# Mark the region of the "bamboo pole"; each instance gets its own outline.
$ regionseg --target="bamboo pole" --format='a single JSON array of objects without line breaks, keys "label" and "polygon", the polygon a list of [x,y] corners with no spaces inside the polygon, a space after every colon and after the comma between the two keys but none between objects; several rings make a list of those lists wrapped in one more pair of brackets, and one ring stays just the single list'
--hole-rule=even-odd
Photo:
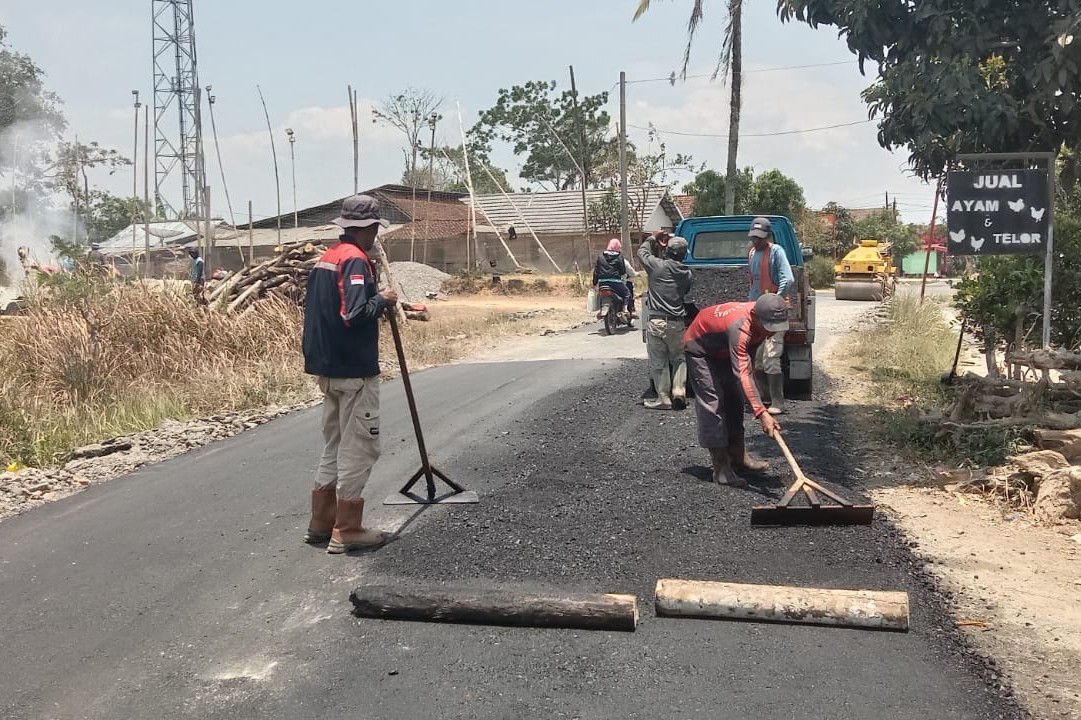
[{"label": "bamboo pole", "polygon": [[515,211],[543,253],[555,268],[557,272],[562,272],[562,270],[548,252],[539,238],[530,225],[528,221],[513,200],[504,190],[501,183],[497,181],[488,168],[486,164],[481,163],[482,168],[487,172],[489,176],[499,189],[501,193]]},{"label": "bamboo pole", "polygon": [[253,225],[253,208],[252,201],[248,200],[248,215],[249,223],[248,236],[249,252],[248,265],[251,266],[254,264],[254,240],[253,236],[254,232]]}]

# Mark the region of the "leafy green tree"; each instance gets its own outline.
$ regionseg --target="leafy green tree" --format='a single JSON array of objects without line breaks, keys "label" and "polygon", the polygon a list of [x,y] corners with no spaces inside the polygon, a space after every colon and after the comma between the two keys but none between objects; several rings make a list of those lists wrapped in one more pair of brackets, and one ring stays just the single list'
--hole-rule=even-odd
[{"label": "leafy green tree", "polygon": [[[778,12],[782,20],[835,27],[864,68],[868,62],[877,67],[878,79],[863,93],[872,117],[879,118],[879,143],[887,149],[908,147],[912,167],[923,179],[939,176],[956,153],[1056,150],[1063,146],[1075,151],[1081,144],[1081,104],[1076,100],[1081,89],[1081,42],[1072,35],[1078,31],[1081,6],[1076,0],[1010,2],[939,0],[778,0]],[[1078,175],[1072,166],[1067,174]]]},{"label": "leafy green tree", "polygon": [[761,174],[755,178],[752,190],[752,213],[763,215],[780,215],[797,222],[805,209],[805,200],[802,187],[793,179],[774,169]]},{"label": "leafy green tree", "polygon": [[[506,192],[514,192],[508,181],[506,171],[494,165],[490,158],[490,148],[467,135],[469,143],[467,147],[470,173],[475,194],[498,194],[501,189]],[[435,151],[434,165],[435,183],[432,188],[458,192],[467,192],[466,154],[462,145],[437,147]],[[427,163],[429,150],[422,149],[422,157]]]},{"label": "leafy green tree", "polygon": [[[725,215],[727,178],[712,170],[705,170],[697,175],[693,181],[684,186],[684,193],[695,196],[693,211],[696,216],[706,216]],[[736,176],[734,214],[749,214],[753,212],[754,188],[753,168],[746,168]]]},{"label": "leafy green tree", "polygon": [[97,241],[109,239],[132,223],[142,221],[150,216],[150,211],[143,199],[135,197],[118,197],[103,191],[91,191],[91,200],[87,216],[87,221],[90,238]]},{"label": "leafy green tree", "polygon": [[[598,179],[594,170],[618,155],[618,140],[609,136],[610,117],[603,108],[608,102],[607,92],[578,98],[569,90],[556,95],[557,82],[531,81],[524,85],[500,90],[496,104],[480,114],[480,121],[469,131],[472,137],[480,146],[490,148],[493,139],[511,143],[515,154],[526,157],[520,175],[525,180],[558,190],[580,187],[597,187]],[[588,176],[583,179],[576,166],[582,164]]]},{"label": "leafy green tree", "polygon": [[855,225],[855,235],[854,240],[874,239],[891,244],[891,253],[895,264],[899,264],[903,258],[915,251],[920,246],[920,234],[918,225],[900,223],[893,210],[883,210],[858,221]]},{"label": "leafy green tree", "polygon": [[17,171],[18,183],[15,188],[13,209],[11,193],[4,193],[0,208],[0,215],[38,205],[44,201],[48,192],[47,182],[42,174],[48,147],[60,137],[66,127],[58,96],[44,88],[44,71],[28,56],[12,49],[6,42],[6,31],[0,25],[0,134],[6,146],[0,149],[0,175]]}]

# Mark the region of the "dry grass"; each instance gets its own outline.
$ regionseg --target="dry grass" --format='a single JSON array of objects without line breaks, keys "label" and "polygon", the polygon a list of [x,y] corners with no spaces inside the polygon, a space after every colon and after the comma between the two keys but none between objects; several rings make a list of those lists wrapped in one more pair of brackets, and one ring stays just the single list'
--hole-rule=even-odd
[{"label": "dry grass", "polygon": [[909,293],[894,297],[885,307],[885,320],[868,331],[855,336],[852,348],[853,359],[875,379],[901,386],[908,384],[923,385],[936,383],[942,372],[948,370],[952,362],[957,336],[947,323],[941,304],[930,299],[921,305],[918,298]]},{"label": "dry grass", "polygon": [[[164,419],[182,419],[306,400],[314,396],[314,382],[304,374],[301,353],[302,309],[275,299],[266,299],[239,316],[197,308],[179,285],[95,285],[82,283],[56,288],[32,297],[28,316],[4,318],[0,362],[0,468],[12,461],[31,466],[51,465],[77,446],[155,427]],[[564,328],[581,319],[581,300],[569,295],[469,298],[433,304],[431,322],[408,322],[401,330],[411,370],[447,363],[512,336]],[[389,329],[385,326],[381,353],[389,374],[394,374],[397,364]]]},{"label": "dry grass", "polygon": [[[573,296],[584,295],[586,289],[579,284],[577,276],[573,273],[549,275],[531,274],[501,274],[498,282],[493,281],[493,274],[471,273],[462,273],[453,276],[445,281],[443,287],[444,292],[453,296],[518,296],[522,295],[541,296]],[[583,276],[584,282],[588,284],[590,277]]]},{"label": "dry grass", "polygon": [[5,337],[0,349],[0,459],[31,465],[49,464],[74,447],[115,435],[154,427],[164,418],[183,419],[205,413],[253,408],[310,396],[312,383],[302,375],[298,359],[301,318],[299,309],[270,299],[239,318],[196,308],[187,297],[170,291],[152,292],[133,284],[100,288],[86,287],[75,296],[61,294],[33,298],[28,315],[5,325]]}]

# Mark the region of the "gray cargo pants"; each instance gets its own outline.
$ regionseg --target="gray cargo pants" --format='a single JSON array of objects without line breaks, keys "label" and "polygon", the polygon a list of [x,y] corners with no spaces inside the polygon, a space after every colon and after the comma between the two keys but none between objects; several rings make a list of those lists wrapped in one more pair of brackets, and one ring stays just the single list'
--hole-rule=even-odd
[{"label": "gray cargo pants", "polygon": [[684,319],[651,314],[646,325],[647,354],[651,376],[660,399],[670,401],[673,396],[686,397],[686,369],[683,336],[686,326]]}]

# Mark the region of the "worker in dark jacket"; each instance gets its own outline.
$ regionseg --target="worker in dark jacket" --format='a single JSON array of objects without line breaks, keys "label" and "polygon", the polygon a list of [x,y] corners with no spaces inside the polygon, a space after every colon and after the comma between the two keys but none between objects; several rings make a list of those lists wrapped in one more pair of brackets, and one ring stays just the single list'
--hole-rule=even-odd
[{"label": "worker in dark jacket", "polygon": [[651,409],[684,409],[686,401],[686,366],[684,358],[683,334],[686,328],[685,298],[691,287],[691,271],[683,264],[688,248],[687,241],[681,237],[673,237],[667,244],[662,258],[656,256],[656,241],[651,237],[639,246],[638,256],[648,276],[648,290],[646,302],[648,313],[646,328],[647,353],[651,378],[657,391],[657,399],[645,399],[644,406]]},{"label": "worker in dark jacket", "polygon": [[600,253],[595,265],[592,281],[594,287],[608,287],[621,299],[623,313],[628,310],[631,294],[625,280],[628,275],[626,260],[622,256],[622,242],[618,239],[614,238],[609,241],[606,249]]},{"label": "worker in dark jacket", "polygon": [[377,291],[377,278],[370,255],[380,226],[386,227],[377,199],[360,194],[345,199],[340,217],[333,222],[344,229],[339,242],[324,253],[309,274],[305,307],[303,346],[306,373],[316,376],[324,396],[322,426],[324,449],[316,471],[311,500],[312,514],[304,541],[313,544],[328,543],[328,553],[335,554],[378,546],[385,542],[385,534],[363,527],[364,500],[361,495],[380,452],[379,433],[379,318],[398,301],[393,288]]},{"label": "worker in dark jacket", "polygon": [[746,450],[743,421],[743,398],[747,399],[764,432],[770,436],[781,427],[760,400],[754,381],[752,359],[755,348],[770,334],[786,330],[789,323],[785,301],[778,294],[768,293],[760,296],[757,301],[720,304],[702,309],[688,328],[684,336],[689,374],[694,384],[699,444],[709,451],[713,467],[713,478],[716,483],[741,486],[746,484],[739,473],[765,471],[769,464],[752,456]]}]

